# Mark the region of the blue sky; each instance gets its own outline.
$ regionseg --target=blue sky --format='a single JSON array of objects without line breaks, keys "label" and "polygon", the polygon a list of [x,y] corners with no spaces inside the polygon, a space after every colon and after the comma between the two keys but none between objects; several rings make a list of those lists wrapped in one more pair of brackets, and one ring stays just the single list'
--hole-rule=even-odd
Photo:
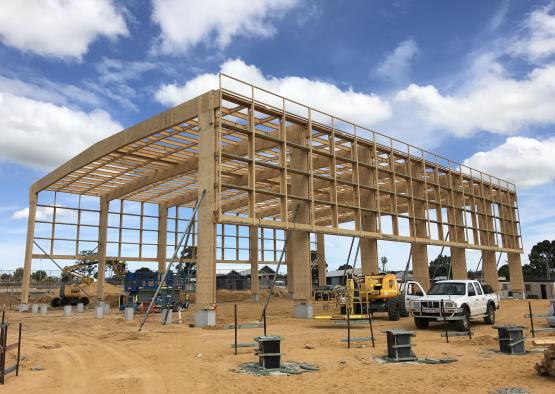
[{"label": "blue sky", "polygon": [[[0,182],[0,270],[22,266],[26,226],[25,211],[29,184],[94,142],[212,87],[219,71],[223,71],[324,110],[514,182],[519,190],[523,238],[527,252],[536,241],[555,238],[555,7],[553,2],[488,1],[484,2],[404,1],[316,1],[312,0],[206,1],[169,0],[137,1],[59,1],[24,0],[0,3]],[[380,242],[380,254],[388,256],[393,268],[402,268],[408,254],[408,245]],[[332,268],[346,258],[345,240],[329,238],[327,257]],[[479,254],[468,252],[469,267],[475,267]],[[438,252],[430,247],[430,259]]]}]

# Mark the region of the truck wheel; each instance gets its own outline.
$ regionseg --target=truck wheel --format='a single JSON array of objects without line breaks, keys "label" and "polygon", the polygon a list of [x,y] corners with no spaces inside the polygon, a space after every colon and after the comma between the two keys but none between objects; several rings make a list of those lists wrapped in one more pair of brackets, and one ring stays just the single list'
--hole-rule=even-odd
[{"label": "truck wheel", "polygon": [[400,305],[400,316],[403,317],[407,317],[409,316],[409,312],[407,311],[405,302],[404,297],[399,299]]},{"label": "truck wheel", "polygon": [[81,297],[80,300],[81,304],[82,302],[84,306],[88,305],[89,304],[89,300],[88,297]]},{"label": "truck wheel", "polygon": [[388,317],[390,321],[398,321],[400,318],[400,313],[401,309],[400,306],[400,302],[395,298],[387,301],[386,306],[388,314]]},{"label": "truck wheel", "polygon": [[492,325],[495,323],[495,308],[493,304],[489,303],[487,307],[486,315],[484,318],[484,320],[485,324]]},{"label": "truck wheel", "polygon": [[53,298],[50,303],[52,307],[54,307],[55,308],[60,306],[60,298],[56,297],[57,298]]},{"label": "truck wheel", "polygon": [[415,317],[414,320],[415,324],[418,329],[427,329],[429,326],[429,321],[428,319]]},{"label": "truck wheel", "polygon": [[464,305],[463,310],[464,310],[462,315],[465,319],[457,320],[456,320],[455,324],[457,331],[463,332],[467,332],[469,329],[469,317],[470,313],[468,307]]}]

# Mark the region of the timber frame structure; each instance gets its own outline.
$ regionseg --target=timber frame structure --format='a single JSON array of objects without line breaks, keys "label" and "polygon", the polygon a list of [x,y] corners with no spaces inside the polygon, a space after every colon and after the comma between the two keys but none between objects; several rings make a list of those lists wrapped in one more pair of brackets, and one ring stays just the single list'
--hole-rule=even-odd
[{"label": "timber frame structure", "polygon": [[[513,184],[408,144],[309,107],[221,73],[219,87],[96,143],[32,185],[29,198],[29,213],[22,304],[28,303],[31,260],[47,256],[34,249],[33,242],[49,243],[49,254],[56,259],[80,259],[80,248],[98,249],[99,270],[98,281],[103,284],[105,260],[155,261],[162,271],[190,210],[201,190],[207,191],[198,213],[194,242],[197,247],[197,301],[205,311],[211,311],[216,302],[215,280],[216,262],[248,263],[255,273],[260,260],[272,262],[283,245],[284,231],[291,231],[286,257],[289,289],[297,303],[306,308],[296,309],[296,316],[309,315],[311,290],[310,257],[311,232],[317,236],[317,247],[323,256],[324,234],[360,237],[362,269],[364,273],[378,272],[377,239],[411,243],[414,277],[423,284],[429,283],[427,245],[450,246],[453,278],[463,278],[467,275],[465,249],[481,249],[485,281],[498,289],[496,253],[507,253],[513,291],[517,297],[524,294],[520,256],[522,245],[516,190]],[[77,204],[68,207],[58,200],[62,196],[75,196]],[[53,195],[48,203],[40,203],[42,194]],[[253,280],[253,296],[258,293],[257,280]],[[103,299],[102,286],[98,286],[97,299]],[[274,258],[264,258],[269,248]],[[57,245],[68,244],[60,253]],[[123,208],[130,205],[133,213]],[[318,265],[326,265],[322,257]]]}]

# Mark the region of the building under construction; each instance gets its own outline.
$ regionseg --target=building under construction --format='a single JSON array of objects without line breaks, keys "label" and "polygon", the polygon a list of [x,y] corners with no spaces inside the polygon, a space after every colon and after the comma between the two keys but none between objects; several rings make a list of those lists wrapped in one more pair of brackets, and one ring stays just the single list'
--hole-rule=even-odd
[{"label": "building under construction", "polygon": [[[481,250],[485,281],[498,290],[496,253],[507,253],[513,295],[522,297],[524,288],[521,265],[522,244],[516,190],[513,184],[366,128],[354,124],[222,74],[219,89],[210,91],[96,143],[32,185],[30,193],[22,304],[28,303],[30,273],[34,259],[48,258],[73,260],[83,258],[80,250],[97,250],[98,274],[97,299],[102,300],[106,260],[157,262],[159,272],[164,270],[191,215],[192,209],[201,193],[205,193],[198,210],[192,242],[196,247],[196,302],[201,306],[195,321],[201,326],[215,323],[216,285],[216,266],[223,263],[250,264],[251,272],[257,272],[259,264],[272,264],[278,260],[287,235],[286,256],[288,290],[295,301],[294,316],[311,317],[311,242],[315,242],[319,253],[320,282],[325,284],[324,234],[359,237],[363,274],[378,272],[377,240],[411,243],[414,279],[423,284],[429,284],[427,245],[450,247],[453,279],[461,279],[467,276],[465,249]],[[258,295],[258,275],[253,275],[250,282],[253,295]]]}]

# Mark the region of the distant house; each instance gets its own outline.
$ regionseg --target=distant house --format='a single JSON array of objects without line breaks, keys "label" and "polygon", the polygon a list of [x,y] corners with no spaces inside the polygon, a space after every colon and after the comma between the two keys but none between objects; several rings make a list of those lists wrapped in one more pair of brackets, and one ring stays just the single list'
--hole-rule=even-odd
[{"label": "distant house", "polygon": [[[345,284],[344,281],[344,275],[346,274],[348,275],[352,273],[352,269],[347,269],[346,272],[343,270],[328,271],[326,274],[326,284],[329,285],[334,286],[339,285],[343,286]],[[356,275],[360,275],[361,273],[361,269],[359,268],[355,268],[354,273]]]},{"label": "distant house", "polygon": [[227,273],[223,274],[216,274],[216,285],[217,289],[238,290],[246,290],[250,288],[250,276],[245,275],[244,272],[239,272],[235,270],[232,270]]},{"label": "distant house", "polygon": [[[541,280],[529,281],[524,281],[525,291],[525,297],[529,299],[555,299],[555,279],[539,279]],[[510,282],[505,280],[500,282],[500,295],[503,297],[512,297],[513,295]]]},{"label": "distant house", "polygon": [[[262,288],[270,287],[271,284],[277,272],[268,266],[266,265],[259,269],[258,273],[259,279],[259,287]],[[247,277],[248,277],[249,281],[249,288],[250,286],[251,270],[246,270],[240,272]]]}]

